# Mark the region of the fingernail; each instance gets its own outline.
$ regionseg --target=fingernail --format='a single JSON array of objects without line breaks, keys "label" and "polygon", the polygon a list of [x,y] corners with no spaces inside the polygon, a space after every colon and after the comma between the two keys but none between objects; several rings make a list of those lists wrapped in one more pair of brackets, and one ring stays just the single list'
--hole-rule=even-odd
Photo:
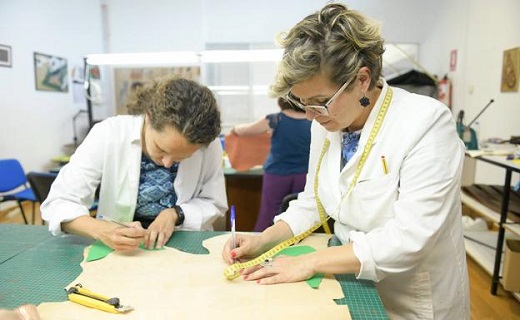
[{"label": "fingernail", "polygon": [[243,278],[245,280],[247,280],[249,275],[244,275]]},{"label": "fingernail", "polygon": [[231,257],[234,258],[236,257],[236,255],[235,251],[231,251]]}]

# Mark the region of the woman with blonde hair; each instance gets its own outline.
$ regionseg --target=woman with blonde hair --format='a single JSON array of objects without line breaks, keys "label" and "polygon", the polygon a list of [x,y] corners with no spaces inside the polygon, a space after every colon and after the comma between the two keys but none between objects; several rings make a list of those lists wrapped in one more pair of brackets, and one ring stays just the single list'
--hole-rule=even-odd
[{"label": "woman with blonde hair", "polygon": [[259,235],[239,234],[236,239],[237,247],[232,249],[228,242],[223,249],[223,258],[230,264],[235,259],[244,260],[255,257],[282,242],[332,218],[334,222],[334,236],[343,244],[296,257],[277,257],[260,266],[245,269],[241,274],[244,279],[266,284],[302,281],[317,273],[354,274],[357,278],[374,281],[388,315],[393,319],[469,319],[470,311],[468,277],[461,221],[460,181],[465,146],[458,137],[450,110],[437,100],[388,86],[381,76],[384,45],[379,26],[369,18],[340,4],[328,4],[318,12],[307,16],[280,39],[285,50],[276,79],[270,90],[274,96],[284,96],[296,106],[306,111],[307,117],[313,119],[309,169],[305,189],[286,211],[276,218],[276,223]]}]

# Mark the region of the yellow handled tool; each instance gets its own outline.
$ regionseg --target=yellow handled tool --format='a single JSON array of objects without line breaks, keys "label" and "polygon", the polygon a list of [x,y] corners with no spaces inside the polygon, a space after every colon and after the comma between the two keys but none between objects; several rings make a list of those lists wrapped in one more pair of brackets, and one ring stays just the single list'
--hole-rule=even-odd
[{"label": "yellow handled tool", "polygon": [[112,313],[123,313],[129,311],[134,309],[129,306],[125,306],[120,304],[119,298],[109,298],[105,296],[92,292],[86,289],[80,284],[76,284],[75,286],[70,287],[67,291],[69,300],[76,303],[92,308]]}]

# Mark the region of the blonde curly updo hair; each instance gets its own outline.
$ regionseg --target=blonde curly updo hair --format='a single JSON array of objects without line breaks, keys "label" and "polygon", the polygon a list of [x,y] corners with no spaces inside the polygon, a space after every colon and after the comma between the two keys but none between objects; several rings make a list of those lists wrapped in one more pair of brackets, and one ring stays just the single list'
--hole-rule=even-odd
[{"label": "blonde curly updo hair", "polygon": [[[340,85],[355,77],[358,70],[362,67],[368,67],[371,72],[371,81],[369,89],[374,88],[382,70],[382,55],[384,51],[384,41],[380,33],[380,24],[356,11],[350,10],[344,4],[328,4],[319,11],[306,17],[292,28],[289,32],[280,34],[278,41],[284,51],[282,60],[279,64],[277,76],[270,88],[270,95],[274,97],[284,96],[296,84],[304,81],[322,72],[329,75],[330,80],[334,83]],[[354,80],[349,86],[353,86]]]}]

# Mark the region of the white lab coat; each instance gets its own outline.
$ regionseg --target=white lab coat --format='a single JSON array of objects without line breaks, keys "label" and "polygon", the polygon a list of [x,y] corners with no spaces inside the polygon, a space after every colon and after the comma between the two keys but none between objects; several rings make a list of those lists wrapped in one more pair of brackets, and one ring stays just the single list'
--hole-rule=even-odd
[{"label": "white lab coat", "polygon": [[[335,220],[335,233],[344,244],[352,241],[355,255],[361,261],[361,270],[356,278],[374,281],[389,316],[394,319],[469,319],[470,310],[468,277],[461,222],[460,179],[465,148],[458,136],[451,112],[446,106],[431,98],[406,92],[398,88],[393,88],[393,98],[373,147],[351,194],[339,204],[351,181],[389,85],[383,82],[383,90],[363,129],[357,151],[340,173],[341,137],[339,132],[328,132],[315,121],[313,122],[309,169],[306,188],[299,196],[298,201],[291,202],[289,209],[276,218],[287,222],[295,235],[303,232],[319,221],[313,189],[317,162],[326,137],[331,141],[330,146],[323,159],[319,175],[319,196],[327,213]],[[389,174],[384,174],[381,156],[385,156]]]},{"label": "white lab coat", "polygon": [[[80,216],[89,214],[88,208],[92,204],[96,188],[101,183],[97,218],[105,217],[125,222],[133,220],[137,200],[142,150],[141,143],[141,132],[144,121],[144,117],[124,115],[109,118],[95,125],[71,158],[69,163],[62,168],[41,208],[43,219],[49,223],[49,230],[56,235],[61,233],[61,222],[70,221]],[[202,147],[191,156],[180,163],[174,185],[178,199],[176,204],[181,206],[185,214],[185,221],[180,228],[187,230],[212,230],[212,224],[219,217],[224,215],[227,209],[227,202],[222,164],[222,147],[218,137],[207,147]]]}]

